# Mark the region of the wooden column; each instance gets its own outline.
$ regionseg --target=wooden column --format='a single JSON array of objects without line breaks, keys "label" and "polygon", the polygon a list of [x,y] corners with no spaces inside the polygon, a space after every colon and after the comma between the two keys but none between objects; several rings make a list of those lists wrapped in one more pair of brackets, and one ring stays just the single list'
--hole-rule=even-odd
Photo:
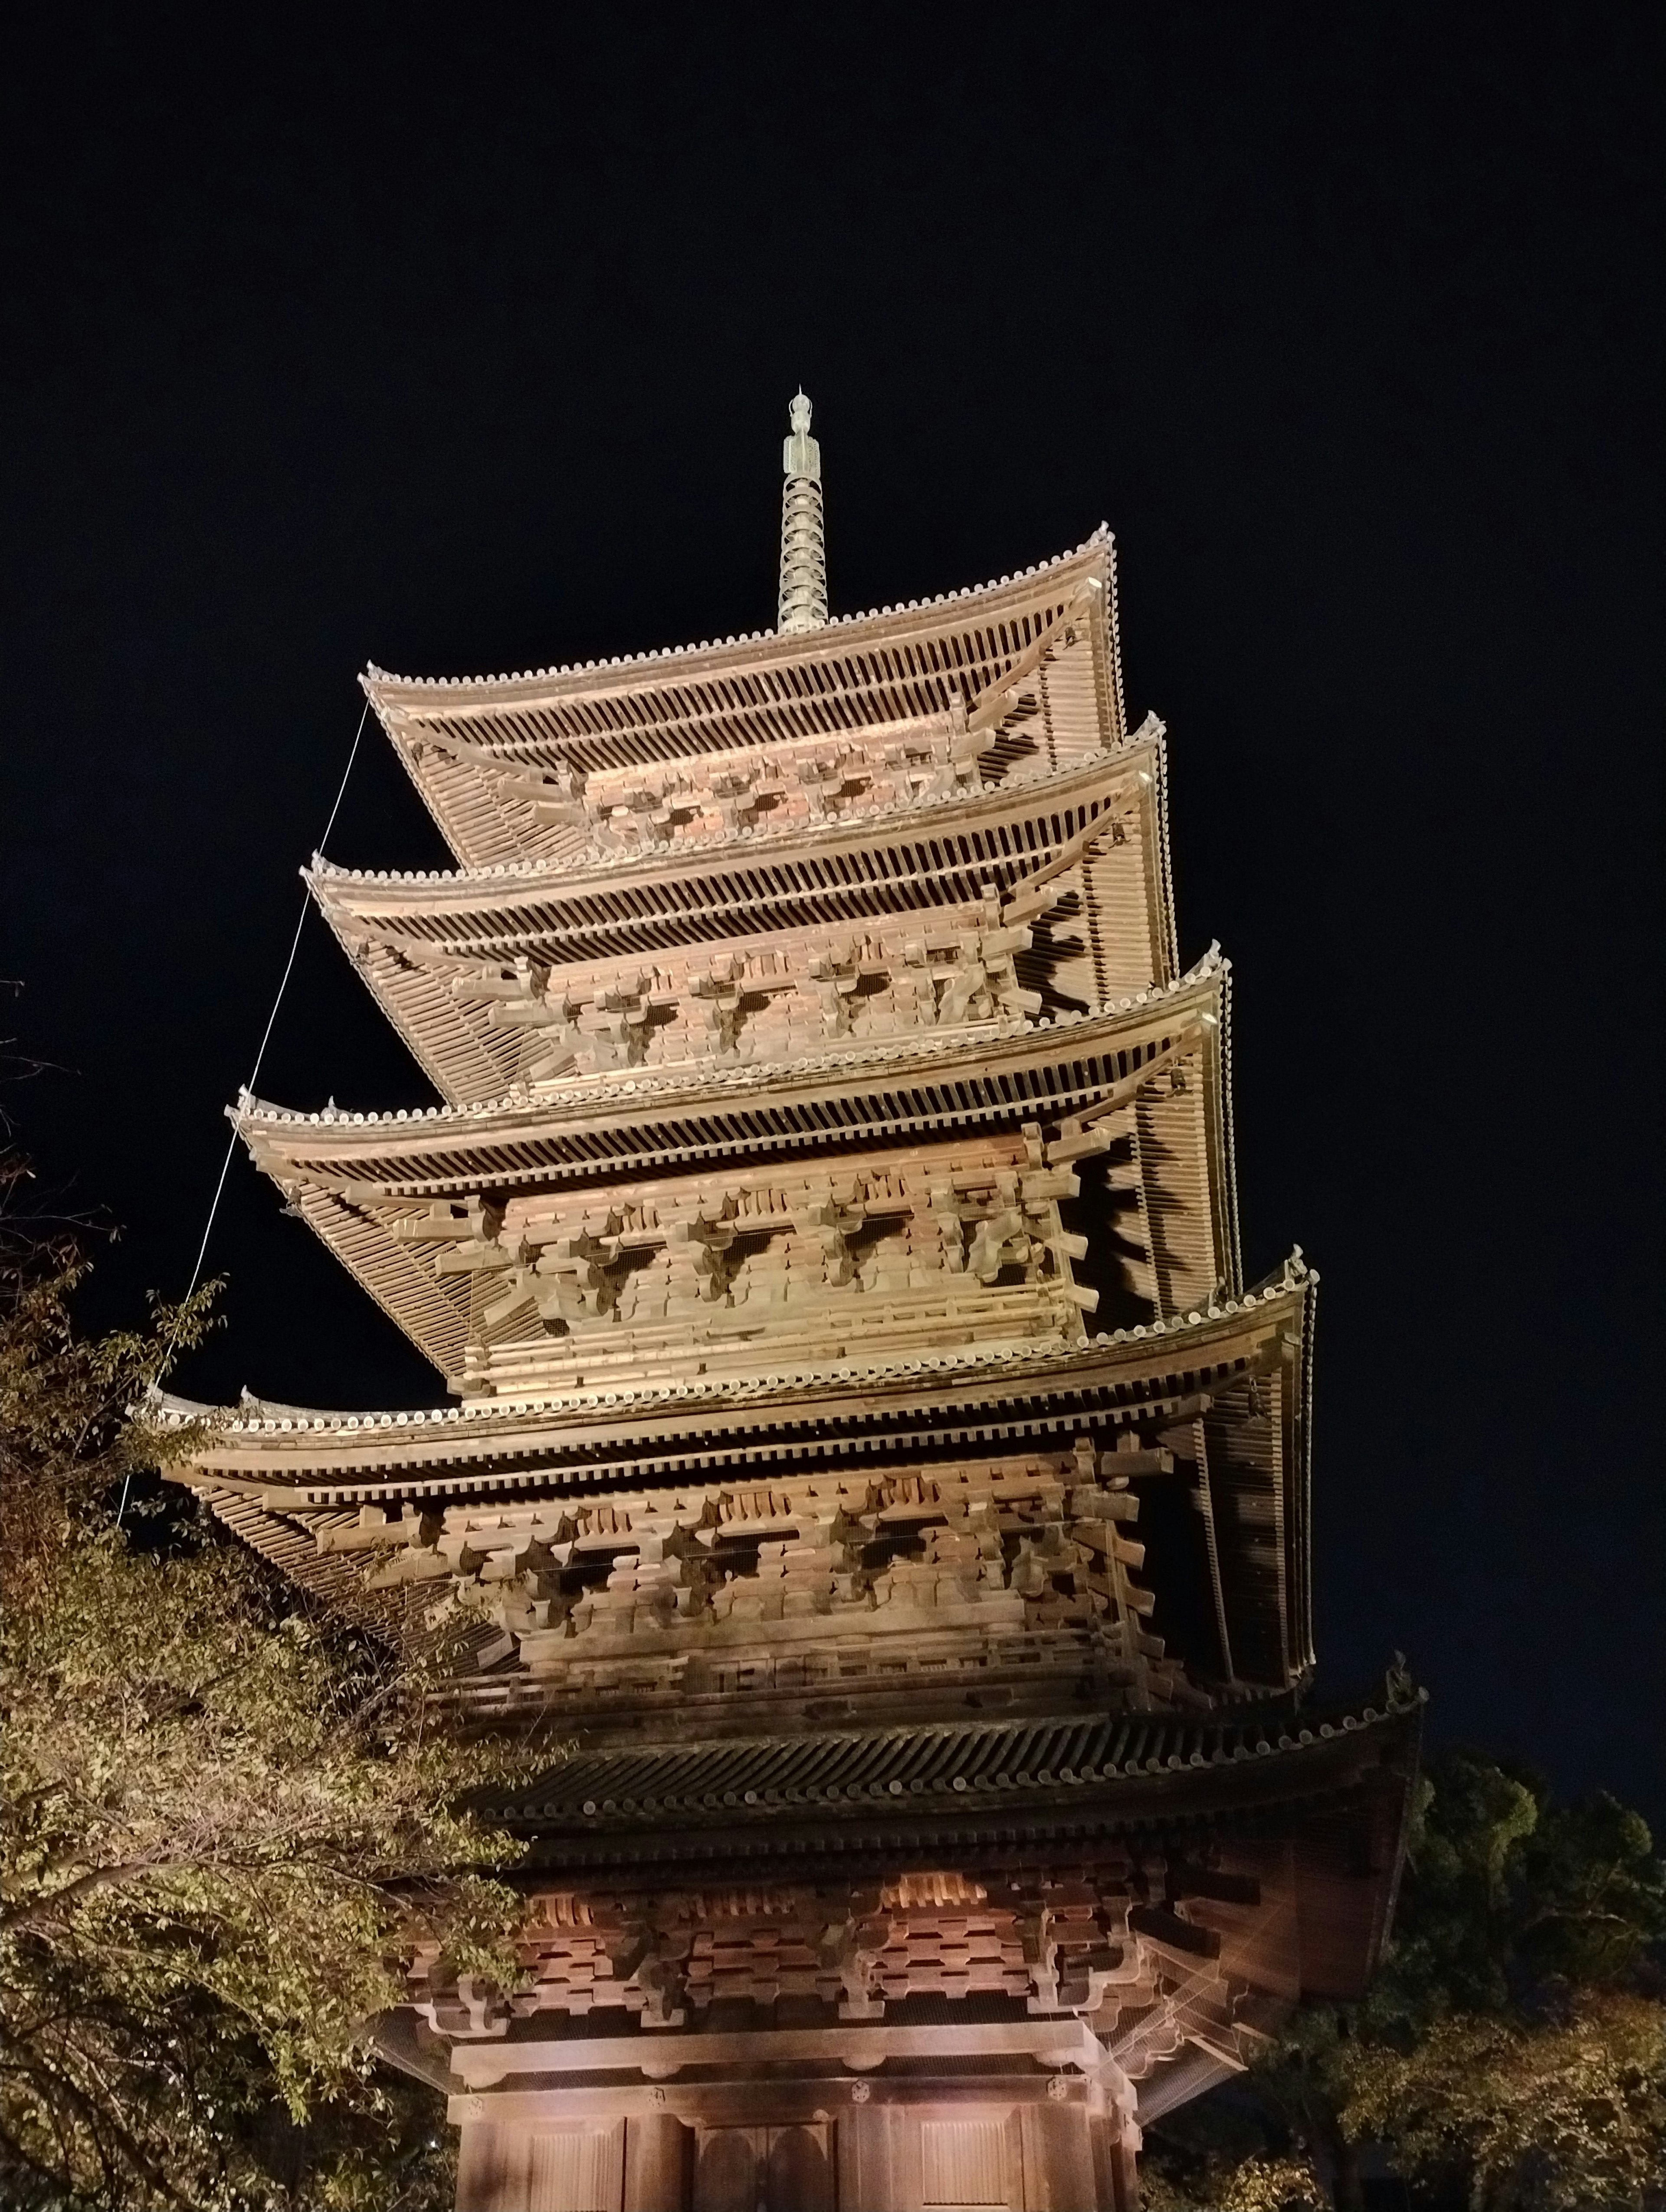
[{"label": "wooden column", "polygon": [[1104,2119],[1094,2122],[1094,2161],[1099,2194],[1095,2201],[1109,2212],[1139,2212],[1140,2196],[1138,2170],[1139,2130],[1114,2109]]},{"label": "wooden column", "polygon": [[693,2133],[679,2120],[668,2113],[648,2118],[630,2118],[626,2125],[623,2212],[688,2212],[692,2166]]},{"label": "wooden column", "polygon": [[1046,2102],[1022,2107],[1022,2130],[1025,2212],[1098,2212],[1101,2198],[1097,2176],[1090,2116],[1082,2103]]}]

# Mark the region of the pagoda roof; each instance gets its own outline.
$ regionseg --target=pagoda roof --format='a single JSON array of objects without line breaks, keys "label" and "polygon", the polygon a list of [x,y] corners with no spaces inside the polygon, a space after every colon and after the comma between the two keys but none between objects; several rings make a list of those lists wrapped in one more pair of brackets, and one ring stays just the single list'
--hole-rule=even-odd
[{"label": "pagoda roof", "polygon": [[1071,708],[1082,747],[1116,743],[1126,731],[1116,634],[1114,565],[1110,532],[1103,527],[1075,551],[975,589],[831,620],[823,628],[788,634],[766,633],[522,674],[446,679],[400,678],[372,665],[361,682],[453,850],[469,866],[568,846],[572,833],[541,825],[531,804],[498,792],[504,769],[568,764],[609,768],[941,714],[957,700],[970,707],[1033,648],[1078,599],[1097,590],[1102,614],[1083,628],[1092,665],[1087,689]]},{"label": "pagoda roof", "polygon": [[1097,1835],[1230,1815],[1242,1820],[1280,1802],[1328,1793],[1414,1739],[1426,1692],[1391,1686],[1376,1702],[1322,1716],[1250,1703],[1207,1713],[1076,1713],[938,1725],[823,1730],[581,1753],[561,1763],[538,1784],[489,1804],[489,1816],[575,1863],[643,1853],[662,1867],[709,1856],[715,1833],[736,1856],[805,1848],[806,1825],[828,1832],[817,1843],[831,1854],[863,1847],[877,1814],[952,1832],[964,1850],[969,1825],[1086,1822]]},{"label": "pagoda roof", "polygon": [[1280,1684],[1298,1678],[1312,1662],[1309,1548],[1309,1366],[1316,1277],[1297,1257],[1258,1290],[1208,1304],[1180,1321],[1122,1328],[1074,1346],[832,1361],[748,1376],[569,1390],[537,1402],[481,1401],[431,1411],[307,1416],[204,1407],[174,1397],[158,1401],[166,1425],[202,1424],[203,1434],[174,1477],[199,1487],[216,1511],[294,1577],[337,1603],[340,1556],[310,1556],[318,1530],[347,1523],[362,1505],[418,1509],[459,1498],[592,1496],[650,1484],[683,1490],[796,1467],[860,1469],[895,1453],[958,1453],[1096,1436],[1162,1436],[1195,1463],[1194,1493],[1210,1529],[1206,1571],[1230,1669],[1242,1680]]},{"label": "pagoda roof", "polygon": [[[1103,1333],[1078,1346],[1037,1350],[960,1350],[751,1376],[574,1389],[535,1401],[481,1400],[423,1409],[362,1412],[284,1409],[260,1398],[226,1408],[162,1392],[155,1401],[155,1418],[168,1427],[204,1425],[188,1464],[202,1474],[253,1486],[279,1510],[415,1499],[428,1496],[575,1488],[781,1460],[860,1458],[900,1435],[950,1442],[1032,1436],[1079,1425],[1085,1411],[1110,1428],[1194,1419],[1201,1400],[1266,1370],[1301,1344],[1304,1310],[1320,1279],[1296,1254],[1278,1273],[1238,1297],[1212,1300],[1188,1316]],[[849,1431],[826,1427],[822,1415],[830,1401],[846,1408]],[[1058,1395],[1057,1418],[1033,1411],[1031,1399]],[[867,1386],[854,1406],[849,1384],[860,1376]],[[977,1418],[964,1435],[956,1417],[963,1410]]]},{"label": "pagoda roof", "polygon": [[[1376,1699],[1326,1711],[1244,1705],[1206,1715],[1073,1713],[1005,1721],[830,1730],[578,1753],[530,1788],[483,1802],[484,1814],[528,1840],[527,1869],[682,1886],[747,1870],[768,1881],[895,1877],[899,1866],[1009,1871],[1015,1845],[1034,1869],[1078,1865],[1117,1846],[1159,1850],[1174,1859],[1175,1887],[1213,1894],[1208,1874],[1192,1875],[1189,1852],[1217,1839],[1282,1838],[1292,1851],[1296,1923],[1287,1935],[1304,1995],[1347,2000],[1359,1996],[1381,1954],[1398,1889],[1426,1692],[1391,1678]],[[1164,1910],[1134,1907],[1130,1933],[1175,1948],[1198,1977],[1223,1950],[1221,1934]]]},{"label": "pagoda roof", "polygon": [[594,851],[457,872],[372,873],[315,862],[306,876],[321,912],[418,1060],[447,1100],[499,1096],[538,1048],[538,1031],[493,1022],[495,998],[466,991],[471,972],[526,956],[554,972],[609,959],[638,963],[681,948],[683,956],[912,921],[940,926],[990,898],[1022,899],[1027,884],[1067,866],[1079,872],[1095,950],[1081,953],[1112,989],[1170,980],[1177,966],[1168,872],[1162,725],[1149,717],[1140,733],[1112,754],[837,821],[735,834],[651,851]]},{"label": "pagoda roof", "polygon": [[1140,1204],[1159,1212],[1170,1264],[1146,1291],[1163,1311],[1239,1281],[1226,1050],[1229,969],[1214,950],[1184,979],[1087,1018],[1031,1024],[1021,1018],[832,1049],[793,1064],[646,1071],[586,1079],[490,1105],[380,1115],[295,1114],[246,1099],[233,1116],[256,1163],[285,1190],[299,1213],[444,1375],[462,1376],[471,1323],[468,1279],[435,1272],[443,1244],[425,1240],[425,1202],[614,1182],[679,1167],[694,1173],[725,1163],[760,1172],[769,1156],[836,1157],[930,1135],[1112,1118],[1158,1085],[1184,1079],[1183,1109],[1194,1134],[1178,1152],[1158,1146],[1138,1161]]},{"label": "pagoda roof", "polygon": [[[1105,1055],[1149,1039],[1154,1060],[1177,1026],[1219,1033],[1226,1021],[1230,963],[1214,945],[1185,975],[1084,1014],[1034,1022],[1018,1018],[836,1046],[792,1062],[606,1072],[477,1103],[375,1111],[288,1109],[245,1094],[227,1113],[261,1168],[287,1187],[315,1184],[359,1197],[429,1195],[502,1184],[617,1175],[759,1147],[779,1148],[1076,1111],[1140,1071],[1140,1060],[1114,1068]],[[813,1108],[820,1099],[859,1101],[871,1085],[896,1103],[871,1123],[859,1112],[818,1117]],[[656,1117],[703,1112],[715,1120],[705,1133]]]},{"label": "pagoda roof", "polygon": [[[698,884],[715,871],[754,870],[802,852],[816,858],[889,842],[896,831],[939,838],[982,817],[1070,805],[1081,791],[1135,793],[1161,774],[1164,723],[1150,715],[1140,729],[1107,750],[1054,768],[1033,769],[978,787],[911,798],[836,820],[733,830],[663,848],[617,848],[587,843],[560,854],[530,853],[453,870],[374,870],[344,866],[317,855],[303,873],[321,908],[331,914],[469,915],[549,901],[581,900],[591,888],[617,896],[635,885]],[[1017,855],[1018,880],[1027,857],[1041,866],[1049,855],[1043,851]],[[812,880],[821,890],[839,879],[831,873]]]}]

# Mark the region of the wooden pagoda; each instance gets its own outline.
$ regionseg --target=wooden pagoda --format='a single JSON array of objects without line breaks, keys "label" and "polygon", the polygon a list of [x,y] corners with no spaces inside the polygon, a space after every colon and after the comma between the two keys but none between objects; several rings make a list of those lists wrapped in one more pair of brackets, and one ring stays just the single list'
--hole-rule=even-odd
[{"label": "wooden pagoda", "polygon": [[1243,2066],[1298,1995],[1358,1992],[1389,1917],[1418,1728],[1409,1691],[1322,1717],[1310,1707],[1309,1428],[1315,1277],[1296,1254],[1268,1281],[1241,1282],[1232,1161],[1228,965],[1216,951],[1181,969],[1170,884],[1163,725],[1125,722],[1110,536],[994,585],[852,617],[828,617],[819,454],[800,394],[786,446],[779,627],[719,643],[515,677],[423,682],[368,671],[368,697],[459,863],[451,873],[308,870],[318,907],[445,1102],[418,1112],[290,1112],[245,1095],[234,1116],[255,1163],[445,1377],[455,1402],[429,1413],[328,1413],[246,1396],[184,1474],[237,1533],[332,1607],[407,1637],[460,1621],[471,1656],[447,1693],[482,1724],[547,1712],[577,1750],[501,1815],[528,1841],[525,1984],[510,1994],[420,1975],[384,2047],[448,2093],[466,2212],[1133,2207],[1141,2126]]}]

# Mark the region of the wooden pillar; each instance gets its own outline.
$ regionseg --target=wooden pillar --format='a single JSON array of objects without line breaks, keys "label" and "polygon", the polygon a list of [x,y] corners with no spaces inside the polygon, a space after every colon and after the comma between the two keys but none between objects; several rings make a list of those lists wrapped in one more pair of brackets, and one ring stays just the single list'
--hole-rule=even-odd
[{"label": "wooden pillar", "polygon": [[1111,2212],[1139,2212],[1140,2197],[1137,2159],[1140,2130],[1114,2107],[1104,2118],[1093,2121],[1093,2153],[1098,2193],[1096,2202]]},{"label": "wooden pillar", "polygon": [[684,2124],[668,2113],[640,2118],[632,2118],[626,2125],[623,2212],[688,2212],[691,2169],[692,2133]]},{"label": "wooden pillar", "polygon": [[917,2121],[906,2107],[885,2104],[856,2105],[840,2117],[837,2127],[838,2199],[840,2206],[895,2208],[895,2212],[909,2212],[920,2203],[921,2185]]},{"label": "wooden pillar", "polygon": [[1082,2103],[1048,2103],[1026,2106],[1022,2112],[1024,2212],[1100,2212],[1101,2197],[1097,2177],[1090,2116]]}]

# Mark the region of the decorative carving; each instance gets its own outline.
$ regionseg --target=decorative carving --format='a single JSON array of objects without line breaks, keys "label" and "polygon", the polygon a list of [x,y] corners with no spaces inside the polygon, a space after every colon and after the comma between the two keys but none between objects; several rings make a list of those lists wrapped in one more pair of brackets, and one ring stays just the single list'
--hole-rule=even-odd
[{"label": "decorative carving", "polygon": [[827,1926],[818,1945],[818,1959],[836,1974],[842,1993],[837,2008],[840,2019],[849,2021],[877,2021],[885,2019],[885,2002],[876,1992],[876,1982],[881,1954],[890,1929],[863,1908],[869,1900],[853,1898],[851,1911],[842,1920]]},{"label": "decorative carving", "polygon": [[500,1633],[499,1654],[523,1680],[600,1694],[627,1685],[635,1700],[676,1702],[696,1685],[775,1698],[892,1673],[945,1688],[959,1673],[985,1686],[1043,1661],[1074,1675],[1091,1664],[1104,1698],[1141,1706],[1197,1698],[1148,1626],[1152,1598],[1134,1579],[1144,1551],[1120,1530],[1139,1510],[1121,1467],[1138,1472],[1171,1462],[1162,1450],[1097,1454],[1085,1443],[1070,1454],[781,1482],[757,1489],[699,1486],[605,1504],[452,1507],[441,1516],[413,1511],[325,1531],[319,1548],[368,1553],[369,1588],[435,1592]]},{"label": "decorative carving", "polygon": [[634,963],[559,970],[523,954],[503,963],[453,955],[445,960],[452,996],[485,1006],[489,1027],[532,1033],[523,1070],[526,1080],[540,1083],[616,1070],[720,1060],[774,1061],[842,1039],[856,1041],[1035,1016],[1043,1008],[1043,994],[1019,981],[1016,962],[1034,943],[1029,927],[1006,925],[992,901],[939,920],[866,927],[830,936],[806,932],[773,945],[664,953],[650,967]]}]

